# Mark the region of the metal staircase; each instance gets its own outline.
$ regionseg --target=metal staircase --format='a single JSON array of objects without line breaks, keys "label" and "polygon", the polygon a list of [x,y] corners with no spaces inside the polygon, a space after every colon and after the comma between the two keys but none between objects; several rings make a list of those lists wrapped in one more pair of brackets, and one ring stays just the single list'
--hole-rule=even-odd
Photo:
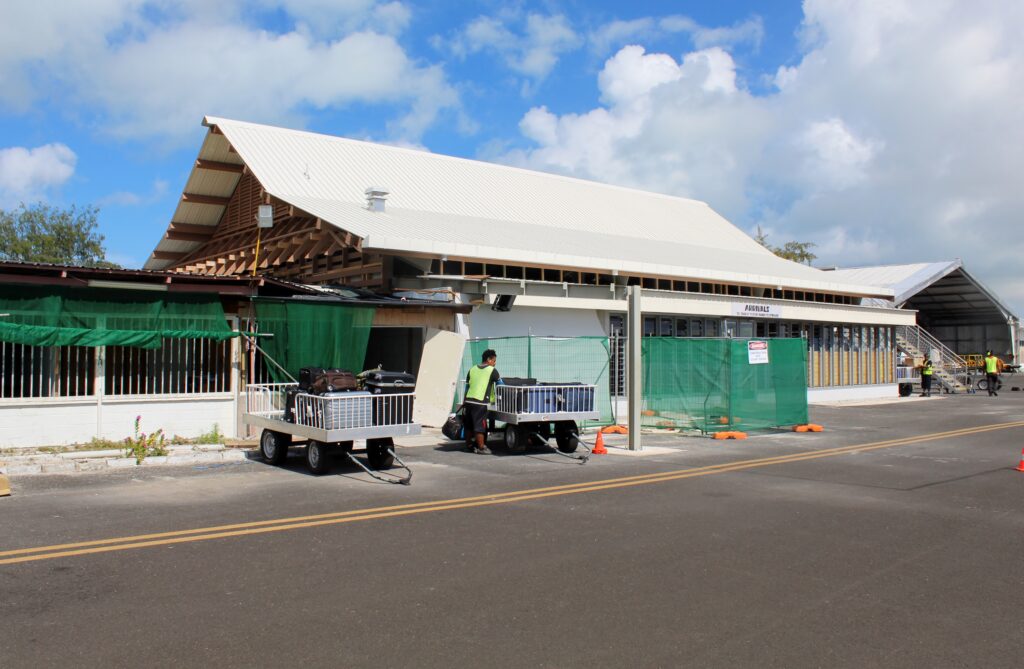
[{"label": "metal staircase", "polygon": [[921,327],[915,326],[897,326],[896,331],[896,346],[910,357],[921,358],[927,355],[931,358],[934,370],[934,378],[947,393],[970,392],[970,370],[967,362],[936,338]]}]

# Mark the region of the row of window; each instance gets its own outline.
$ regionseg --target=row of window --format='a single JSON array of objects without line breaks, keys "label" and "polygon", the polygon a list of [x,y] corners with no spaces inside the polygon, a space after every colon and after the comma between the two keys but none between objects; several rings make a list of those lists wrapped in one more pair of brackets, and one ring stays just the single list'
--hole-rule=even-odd
[{"label": "row of window", "polygon": [[[636,285],[646,289],[703,294],[779,299],[851,305],[860,303],[860,297],[847,295],[746,285],[672,279],[633,275],[625,275],[620,277],[628,286]],[[615,284],[617,277],[610,274],[586,272],[576,270],[484,263],[467,261],[434,259],[429,273],[451,276],[491,277],[585,285],[607,286]],[[411,272],[418,274],[419,270],[412,268]]]}]

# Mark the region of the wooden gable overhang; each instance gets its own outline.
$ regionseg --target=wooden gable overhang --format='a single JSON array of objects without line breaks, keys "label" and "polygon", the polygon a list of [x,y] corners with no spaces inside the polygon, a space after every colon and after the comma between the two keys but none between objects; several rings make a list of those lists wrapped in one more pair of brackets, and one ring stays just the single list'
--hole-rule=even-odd
[{"label": "wooden gable overhang", "polygon": [[[267,193],[256,177],[233,149],[225,136],[213,125],[208,133],[170,224],[147,265],[176,272],[220,276],[256,275],[277,277],[311,284],[337,283],[373,289],[389,289],[389,260],[378,254],[362,252],[362,239]],[[257,226],[256,216],[259,205],[272,205],[274,210],[274,227],[260,230]]]}]

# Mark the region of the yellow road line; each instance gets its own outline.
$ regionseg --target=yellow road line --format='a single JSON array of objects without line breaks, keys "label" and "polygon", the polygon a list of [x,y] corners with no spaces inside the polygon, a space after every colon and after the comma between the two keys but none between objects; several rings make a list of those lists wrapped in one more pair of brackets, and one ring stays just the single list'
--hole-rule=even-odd
[{"label": "yellow road line", "polygon": [[251,535],[359,521],[508,503],[657,483],[840,455],[849,453],[889,448],[1024,426],[1024,420],[972,428],[968,428],[870,443],[778,456],[738,461],[687,469],[477,496],[314,515],[209,527],[5,551],[0,553],[0,565],[215,539]]}]

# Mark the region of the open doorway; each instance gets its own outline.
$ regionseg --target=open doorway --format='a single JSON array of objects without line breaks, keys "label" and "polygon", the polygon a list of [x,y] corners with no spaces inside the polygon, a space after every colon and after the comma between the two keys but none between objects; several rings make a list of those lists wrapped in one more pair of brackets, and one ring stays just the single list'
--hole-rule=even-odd
[{"label": "open doorway", "polygon": [[424,329],[420,327],[372,327],[370,333],[364,365],[364,370],[380,367],[388,371],[407,372],[414,375],[418,373],[424,344]]}]

